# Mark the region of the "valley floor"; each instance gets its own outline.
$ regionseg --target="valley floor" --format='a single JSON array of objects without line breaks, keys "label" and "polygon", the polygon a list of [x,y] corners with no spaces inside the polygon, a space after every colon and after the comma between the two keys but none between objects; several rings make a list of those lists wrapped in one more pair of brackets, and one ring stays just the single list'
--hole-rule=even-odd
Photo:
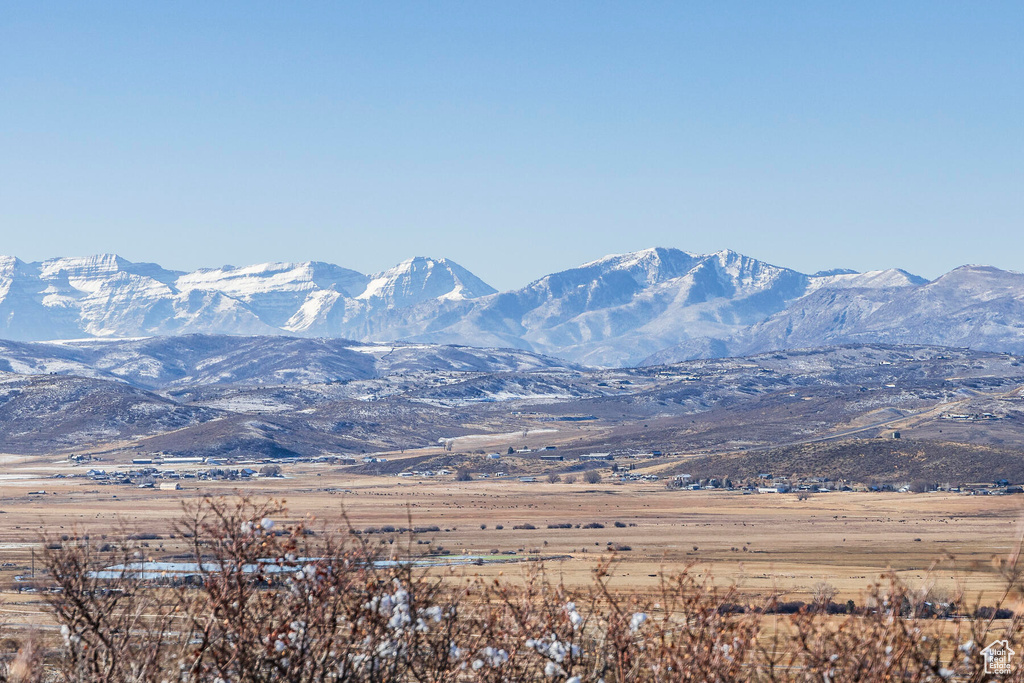
[{"label": "valley floor", "polygon": [[[615,555],[615,585],[627,590],[656,591],[660,574],[690,566],[713,576],[716,585],[733,585],[752,596],[778,591],[785,600],[807,600],[823,581],[838,589],[837,600],[857,599],[891,568],[910,587],[930,586],[937,594],[953,596],[963,586],[968,601],[994,602],[1001,581],[992,561],[1014,551],[1024,517],[1024,496],[969,496],[952,493],[911,494],[846,492],[820,493],[800,501],[796,495],[670,490],[656,483],[559,483],[482,480],[463,482],[352,475],[338,469],[308,465],[297,468],[290,478],[253,480],[244,484],[245,495],[282,499],[289,510],[285,522],[306,519],[311,528],[344,529],[346,515],[354,529],[417,526],[440,529],[418,534],[362,534],[372,542],[389,542],[396,552],[422,554],[431,551],[481,555],[510,552],[515,558],[559,557],[546,563],[547,572],[570,585],[587,585],[599,560]],[[99,485],[89,480],[47,480],[45,494],[29,495],[41,480],[10,479],[0,484],[0,547],[3,614],[12,622],[34,623],[42,611],[42,595],[23,591],[30,583],[33,552],[38,560],[44,540],[69,533],[114,539],[121,529],[154,535],[147,542],[152,558],[170,557],[185,548],[172,523],[187,505],[205,495],[235,495],[239,484],[228,482],[183,483],[181,491],[167,491]],[[521,565],[457,566],[456,575],[516,575]],[[554,524],[572,524],[572,528],[546,528]]]}]

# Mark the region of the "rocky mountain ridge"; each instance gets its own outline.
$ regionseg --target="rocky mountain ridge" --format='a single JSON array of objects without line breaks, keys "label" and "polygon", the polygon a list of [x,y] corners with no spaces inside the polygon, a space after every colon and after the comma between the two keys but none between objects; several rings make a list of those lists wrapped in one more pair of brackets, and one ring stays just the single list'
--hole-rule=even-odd
[{"label": "rocky mountain ridge", "polygon": [[596,366],[649,364],[847,343],[930,344],[1002,351],[1024,352],[1024,275],[985,266],[963,266],[930,282],[900,269],[861,273],[838,269],[808,275],[726,250],[707,255],[654,247],[629,254],[613,255],[541,278],[519,289],[499,292],[452,260],[416,257],[373,276],[323,262],[273,263],[203,269],[188,273],[108,255],[29,262],[0,256],[0,338],[17,341],[154,337],[194,334],[298,337],[514,348]]}]

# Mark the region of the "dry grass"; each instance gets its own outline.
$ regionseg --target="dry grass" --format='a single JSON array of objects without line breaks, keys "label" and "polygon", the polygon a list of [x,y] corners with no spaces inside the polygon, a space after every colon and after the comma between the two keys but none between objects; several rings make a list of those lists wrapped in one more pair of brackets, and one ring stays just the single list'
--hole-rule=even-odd
[{"label": "dry grass", "polygon": [[[455,553],[487,553],[495,549],[525,555],[534,548],[547,555],[572,556],[548,567],[567,585],[587,585],[594,567],[613,545],[632,549],[618,553],[617,580],[621,585],[653,590],[658,579],[648,575],[695,565],[696,572],[713,568],[717,581],[756,595],[780,591],[793,599],[807,600],[815,584],[824,580],[838,588],[840,599],[855,597],[891,569],[907,584],[931,580],[952,591],[959,582],[972,592],[991,594],[1001,583],[991,566],[992,557],[1006,554],[1013,541],[1024,500],[1019,496],[973,497],[950,494],[818,494],[799,502],[795,496],[669,491],[657,484],[617,486],[611,483],[533,484],[488,480],[461,482],[349,476],[341,472],[310,468],[289,479],[255,481],[245,485],[252,493],[287,500],[292,522],[311,516],[337,525],[343,505],[357,527],[404,524],[410,510],[418,523],[442,529],[430,539]],[[199,500],[202,494],[231,495],[237,484],[211,483],[199,487],[185,483],[183,491],[165,492],[52,480],[41,485],[53,492],[39,498],[23,495],[30,487],[4,486],[1,502],[0,557],[15,566],[0,569],[0,584],[11,590],[13,575],[27,575],[32,545],[39,553],[38,536],[78,533],[95,539],[116,532],[121,522],[159,534],[146,552],[172,554],[186,549],[171,527],[182,502]],[[494,576],[501,568],[478,567],[481,576]],[[572,523],[573,529],[547,529],[551,523]],[[604,529],[583,529],[590,521],[604,524]],[[538,530],[513,530],[529,522]],[[6,595],[8,603],[18,603],[17,595]]]},{"label": "dry grass", "polygon": [[[408,564],[378,566],[377,559],[417,553],[411,534],[403,534],[381,545],[377,534],[352,534],[354,527],[297,520],[276,502],[211,498],[190,503],[173,525],[193,561],[202,561],[200,585],[181,585],[181,581],[141,581],[127,572],[101,579],[90,573],[95,569],[150,557],[152,548],[122,532],[104,542],[80,536],[49,540],[42,561],[59,591],[46,594],[61,637],[10,642],[5,680],[126,681],[574,681],[772,681],[985,680],[979,648],[999,636],[1021,651],[1020,617],[980,612],[964,593],[939,593],[931,586],[913,588],[893,573],[861,592],[851,613],[840,615],[835,590],[819,582],[811,593],[818,602],[792,612],[778,593],[756,595],[717,581],[694,565],[658,573],[648,590],[624,589],[619,583],[621,566],[603,559],[595,564],[585,585],[568,585],[536,562],[517,576],[493,578],[450,570],[418,570]],[[1015,606],[1021,598],[1022,574],[1019,542],[991,570],[1002,586],[989,607]],[[1017,669],[1005,680],[1022,680]]]}]

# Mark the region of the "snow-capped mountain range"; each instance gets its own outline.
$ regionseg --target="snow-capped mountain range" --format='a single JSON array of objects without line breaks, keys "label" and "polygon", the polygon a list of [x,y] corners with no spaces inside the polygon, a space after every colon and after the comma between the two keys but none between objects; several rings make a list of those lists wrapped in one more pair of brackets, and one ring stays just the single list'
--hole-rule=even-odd
[{"label": "snow-capped mountain range", "polygon": [[654,248],[623,255],[614,255],[544,277],[521,288],[500,293],[452,260],[416,257],[372,276],[322,262],[274,263],[179,272],[148,263],[133,263],[114,255],[53,259],[29,264],[13,257],[0,257],[0,338],[23,341],[141,337],[190,334],[277,335],[519,348],[593,365],[630,365],[857,342],[916,343],[1024,353],[1024,275],[982,266],[963,266],[930,282],[899,269],[859,273],[840,269],[807,275],[726,250],[705,256],[668,248]]}]

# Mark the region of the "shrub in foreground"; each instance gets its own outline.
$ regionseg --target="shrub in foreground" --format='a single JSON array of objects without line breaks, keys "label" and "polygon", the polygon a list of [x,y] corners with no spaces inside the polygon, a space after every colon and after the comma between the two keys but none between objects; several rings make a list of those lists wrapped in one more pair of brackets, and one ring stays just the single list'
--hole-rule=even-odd
[{"label": "shrub in foreground", "polygon": [[[715,588],[706,576],[689,570],[660,578],[656,591],[643,594],[616,589],[608,562],[598,568],[589,589],[571,590],[548,579],[541,563],[528,564],[521,581],[488,580],[425,570],[385,557],[361,535],[320,533],[309,537],[300,523],[283,529],[273,521],[283,511],[273,504],[209,499],[189,511],[176,530],[192,541],[193,566],[181,573],[167,565],[143,564],[138,543],[127,538],[112,552],[101,552],[88,542],[73,538],[46,552],[46,565],[59,591],[47,595],[61,631],[61,646],[46,653],[26,643],[7,667],[4,680],[110,681],[269,682],[537,681],[615,683],[669,681],[905,681],[985,680],[979,649],[999,635],[1020,653],[1019,616],[996,622],[1018,591],[1021,576],[1015,555],[1001,566],[1006,592],[987,617],[951,620],[921,618],[928,596],[908,589],[894,579],[872,589],[858,612],[839,617],[812,606],[785,604],[773,597],[752,603],[734,590]],[[1023,680],[1017,670],[1000,680]]]}]

